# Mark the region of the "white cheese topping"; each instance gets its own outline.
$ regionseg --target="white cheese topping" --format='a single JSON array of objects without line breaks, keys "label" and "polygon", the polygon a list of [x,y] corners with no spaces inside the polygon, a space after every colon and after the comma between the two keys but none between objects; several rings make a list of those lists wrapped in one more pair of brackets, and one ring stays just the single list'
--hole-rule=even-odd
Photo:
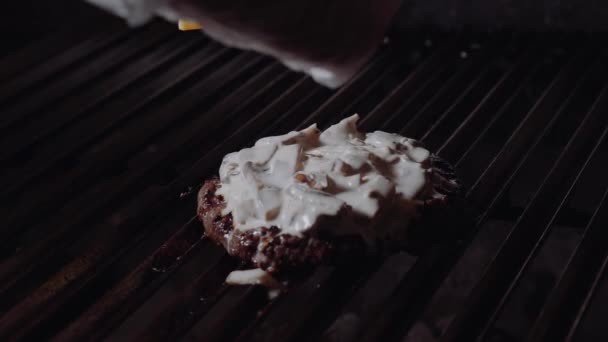
[{"label": "white cheese topping", "polygon": [[257,268],[259,269],[240,270],[234,271],[229,274],[225,280],[228,285],[260,285],[268,289],[268,298],[271,300],[277,297],[285,287],[270,274],[264,270]]},{"label": "white cheese topping", "polygon": [[[221,186],[217,192],[227,202],[223,215],[231,213],[236,229],[245,230],[260,227],[276,226],[284,233],[299,235],[315,227],[321,217],[339,217],[338,221],[326,226],[336,235],[359,233],[368,240],[388,230],[393,220],[379,217],[388,211],[382,208],[398,205],[402,214],[424,189],[430,174],[429,151],[417,146],[416,141],[397,135],[378,131],[366,134],[359,131],[356,126],[359,116],[355,114],[322,132],[313,125],[301,131],[293,132],[280,136],[264,138],[256,142],[254,146],[225,156],[220,169]],[[399,223],[402,229],[406,222],[400,219]]]},{"label": "white cheese topping", "polygon": [[226,283],[232,285],[262,285],[266,287],[273,288],[280,288],[281,284],[267,272],[263,270],[258,268],[259,269],[240,270],[234,271],[229,274],[226,279]]}]

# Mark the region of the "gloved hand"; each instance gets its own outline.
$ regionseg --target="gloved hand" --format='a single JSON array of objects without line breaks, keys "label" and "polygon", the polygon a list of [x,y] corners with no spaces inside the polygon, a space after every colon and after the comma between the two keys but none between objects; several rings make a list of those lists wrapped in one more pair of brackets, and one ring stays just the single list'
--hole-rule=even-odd
[{"label": "gloved hand", "polygon": [[401,0],[261,0],[257,1],[245,0],[87,0],[107,8],[137,24],[150,18],[153,13],[159,14],[170,20],[182,19],[193,20],[200,23],[209,36],[229,46],[255,51],[275,57],[292,69],[309,74],[318,82],[332,88],[340,86],[354,75],[359,68],[368,60],[382,40],[389,23],[401,4]]}]

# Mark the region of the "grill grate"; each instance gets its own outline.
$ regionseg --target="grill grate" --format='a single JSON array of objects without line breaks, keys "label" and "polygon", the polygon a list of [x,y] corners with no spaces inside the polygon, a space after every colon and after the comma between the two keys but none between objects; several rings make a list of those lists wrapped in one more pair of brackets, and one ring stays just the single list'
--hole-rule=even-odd
[{"label": "grill grate", "polygon": [[[0,176],[3,225],[0,231],[0,340],[75,340],[124,339],[153,341],[173,339],[262,341],[269,340],[393,340],[412,341],[606,339],[608,331],[602,327],[608,286],[606,242],[608,181],[603,172],[607,154],[608,67],[604,37],[572,34],[521,35],[502,33],[487,35],[396,35],[347,86],[332,92],[262,56],[223,48],[195,33],[176,33],[173,27],[157,22],[128,33],[118,30],[84,40],[60,51],[44,39],[2,63],[0,91]],[[230,287],[222,283],[226,275],[240,265],[201,235],[201,225],[193,216],[196,187],[216,170],[223,155],[265,136],[319,122],[324,127],[354,112],[360,112],[364,128],[399,132],[421,140],[456,166],[469,190],[467,196],[477,213],[466,240],[434,246],[417,257],[403,253],[350,266],[323,266],[293,281],[290,292],[269,303],[263,290],[252,287]],[[40,64],[34,53],[48,53],[47,62]]]}]

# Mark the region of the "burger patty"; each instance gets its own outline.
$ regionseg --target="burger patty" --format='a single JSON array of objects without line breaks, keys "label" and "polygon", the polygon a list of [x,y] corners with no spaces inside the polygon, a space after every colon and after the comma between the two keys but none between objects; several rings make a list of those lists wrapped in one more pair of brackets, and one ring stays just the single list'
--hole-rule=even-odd
[{"label": "burger patty", "polygon": [[[308,231],[299,236],[281,234],[281,230],[274,226],[243,230],[235,229],[231,214],[221,215],[226,205],[222,196],[215,194],[221,183],[217,177],[205,182],[198,194],[198,217],[203,223],[206,236],[224,247],[229,254],[243,261],[272,273],[276,273],[282,270],[301,266],[318,264],[348,256],[359,255],[369,252],[369,246],[359,236],[329,236],[322,227],[331,224],[332,218],[327,218],[326,222],[319,223],[319,228]],[[405,238],[400,241],[384,241],[379,244],[382,251],[396,248],[414,251],[440,237],[452,236],[445,228],[454,226],[453,216],[458,214],[457,205],[462,200],[462,190],[451,165],[442,159],[433,155],[430,159],[433,171],[429,185],[437,192],[446,196],[442,199],[432,198],[420,198],[416,204],[414,221],[404,225]]]}]

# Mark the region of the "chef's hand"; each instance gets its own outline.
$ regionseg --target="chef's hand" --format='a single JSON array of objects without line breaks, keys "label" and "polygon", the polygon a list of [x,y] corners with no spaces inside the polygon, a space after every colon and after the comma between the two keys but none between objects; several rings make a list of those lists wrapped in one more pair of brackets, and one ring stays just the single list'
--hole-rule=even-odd
[{"label": "chef's hand", "polygon": [[202,25],[204,30],[208,35],[225,44],[243,49],[254,50],[277,58],[293,69],[306,72],[311,75],[319,82],[331,87],[339,86],[351,77],[373,53],[381,42],[392,17],[399,7],[401,0],[261,0],[257,1],[245,0],[172,0],[171,5],[180,17],[194,20]]},{"label": "chef's hand", "polygon": [[305,72],[320,83],[330,87],[337,87],[349,79],[367,60],[381,42],[392,17],[399,7],[402,0],[197,0],[86,0],[110,9],[134,23],[145,21],[153,12],[171,20],[183,19],[196,21],[203,26],[203,31],[213,38],[227,45],[243,49],[252,50],[275,57],[292,69]]}]

